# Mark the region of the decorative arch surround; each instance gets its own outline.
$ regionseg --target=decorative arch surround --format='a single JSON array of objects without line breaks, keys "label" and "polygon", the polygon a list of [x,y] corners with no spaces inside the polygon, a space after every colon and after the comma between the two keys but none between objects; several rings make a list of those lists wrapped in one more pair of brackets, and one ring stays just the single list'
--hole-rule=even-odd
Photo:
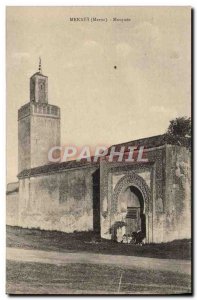
[{"label": "decorative arch surround", "polygon": [[145,213],[149,212],[150,210],[150,196],[151,194],[150,189],[143,178],[136,174],[136,173],[133,172],[128,175],[126,175],[119,180],[115,187],[112,198],[111,208],[114,213],[117,210],[118,200],[120,193],[124,190],[130,186],[135,186],[142,194],[144,201],[144,207]]}]

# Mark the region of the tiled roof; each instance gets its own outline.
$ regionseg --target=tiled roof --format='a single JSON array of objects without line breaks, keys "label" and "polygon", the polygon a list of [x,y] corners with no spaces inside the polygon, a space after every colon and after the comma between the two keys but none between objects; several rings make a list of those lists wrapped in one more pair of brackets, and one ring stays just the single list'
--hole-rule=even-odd
[{"label": "tiled roof", "polygon": [[65,162],[57,163],[52,163],[45,165],[29,169],[26,169],[21,172],[18,174],[18,178],[28,177],[33,176],[40,174],[52,173],[55,172],[63,170],[77,168],[85,166],[85,167],[98,166],[99,166],[99,163],[97,162],[87,162],[87,160],[85,158],[84,160],[78,161],[74,160]]},{"label": "tiled roof", "polygon": [[113,147],[115,147],[115,150],[118,151],[123,146],[125,146],[125,151],[129,146],[136,147],[144,146],[146,148],[151,148],[161,146],[165,144],[166,143],[165,138],[165,133],[164,135],[160,135],[144,138],[139,139],[130,141],[128,142],[118,144],[114,145],[112,145],[109,149],[109,150]]},{"label": "tiled roof", "polygon": [[46,76],[39,72],[34,73],[31,77],[31,78],[35,76],[36,75],[38,75],[44,77],[49,77],[47,76]]},{"label": "tiled roof", "polygon": [[145,149],[153,148],[161,146],[167,144],[174,145],[178,145],[188,147],[190,147],[191,140],[190,138],[180,137],[174,137],[164,134],[163,135],[159,135],[145,138],[135,140],[128,142],[115,145],[114,145],[109,148],[109,152],[112,147],[115,147],[115,151],[119,151],[122,146],[125,146],[125,153],[130,145],[132,147],[137,147],[144,146]]},{"label": "tiled roof", "polygon": [[[128,142],[115,145],[115,151],[120,151],[121,146],[125,146],[125,152],[126,152],[129,146],[134,146],[139,148],[140,146],[144,146],[145,149],[158,147],[167,144],[184,146],[188,148],[190,148],[191,139],[189,138],[182,138],[170,137],[165,134],[161,135],[155,136],[135,140]],[[92,156],[90,163],[86,159],[79,161],[74,160],[65,162],[57,163],[52,163],[34,168],[24,170],[18,174],[18,178],[28,177],[35,176],[40,174],[44,174],[51,173],[75,168],[84,167],[82,166],[89,167],[94,166],[99,167],[99,158],[97,163],[93,162]],[[111,146],[108,151],[108,155],[110,151],[110,149],[113,147]]]}]

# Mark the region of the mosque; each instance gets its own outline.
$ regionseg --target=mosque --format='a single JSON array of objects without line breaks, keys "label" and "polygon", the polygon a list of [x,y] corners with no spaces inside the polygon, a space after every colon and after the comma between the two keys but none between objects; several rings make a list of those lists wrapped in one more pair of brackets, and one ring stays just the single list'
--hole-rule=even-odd
[{"label": "mosque", "polygon": [[124,145],[126,154],[129,147],[136,147],[145,146],[146,161],[121,162],[115,161],[110,162],[106,159],[101,159],[97,161],[75,160],[57,163],[49,163],[47,154],[50,148],[60,144],[61,116],[59,107],[48,103],[48,77],[43,75],[40,64],[39,69],[30,79],[30,101],[18,109],[18,182],[7,184],[7,225],[18,226],[26,228],[39,228],[45,230],[56,230],[65,232],[86,231],[93,231],[103,238],[121,241],[123,236],[129,236],[132,232],[141,230],[144,234],[146,243],[158,243],[191,237],[191,155],[189,147],[169,142],[165,134],[136,140],[114,146],[117,152]]}]

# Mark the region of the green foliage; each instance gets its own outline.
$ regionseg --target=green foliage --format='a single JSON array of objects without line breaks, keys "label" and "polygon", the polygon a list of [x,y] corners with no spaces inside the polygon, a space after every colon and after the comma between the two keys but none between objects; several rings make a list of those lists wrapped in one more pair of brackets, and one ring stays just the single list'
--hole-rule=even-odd
[{"label": "green foliage", "polygon": [[191,118],[189,117],[185,117],[179,117],[175,119],[170,121],[170,124],[167,131],[167,135],[173,137],[191,137]]}]

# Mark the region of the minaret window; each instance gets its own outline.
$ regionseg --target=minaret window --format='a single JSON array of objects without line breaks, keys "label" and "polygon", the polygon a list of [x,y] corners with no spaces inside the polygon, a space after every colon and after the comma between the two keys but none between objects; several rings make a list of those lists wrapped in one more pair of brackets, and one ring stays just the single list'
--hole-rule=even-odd
[{"label": "minaret window", "polygon": [[41,58],[39,61],[39,69],[30,79],[30,100],[33,101],[41,103],[48,103],[48,78],[42,74],[41,67]]}]

